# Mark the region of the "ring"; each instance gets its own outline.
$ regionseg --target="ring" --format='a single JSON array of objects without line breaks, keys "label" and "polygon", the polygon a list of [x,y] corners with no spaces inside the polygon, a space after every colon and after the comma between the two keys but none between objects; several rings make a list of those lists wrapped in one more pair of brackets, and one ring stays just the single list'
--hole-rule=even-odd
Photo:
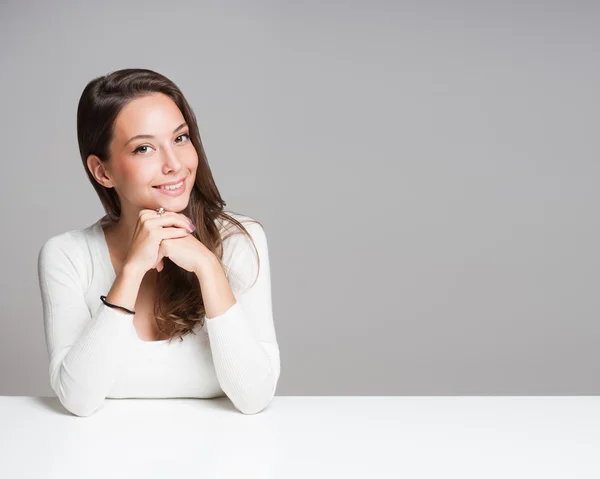
[{"label": "ring", "polygon": [[158,215],[160,216],[164,215],[165,211],[163,207],[161,207],[156,210]]}]

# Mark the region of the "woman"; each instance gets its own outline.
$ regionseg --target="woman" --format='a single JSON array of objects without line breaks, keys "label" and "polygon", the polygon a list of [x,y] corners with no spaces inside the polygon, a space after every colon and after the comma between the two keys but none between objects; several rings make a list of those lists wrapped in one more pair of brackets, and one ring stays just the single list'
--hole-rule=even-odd
[{"label": "woman", "polygon": [[265,233],[260,223],[247,216],[225,212],[202,145],[194,113],[178,87],[166,77],[147,69],[124,69],[90,81],[81,95],[77,113],[78,142],[84,168],[107,214],[85,229],[68,231],[46,240],[38,256],[38,270],[43,307],[45,334],[50,361],[50,384],[65,408],[77,416],[91,416],[103,403],[105,398],[178,397],[210,398],[227,395],[240,413],[255,414],[266,407],[274,395],[280,372],[279,352],[272,315],[269,257]]}]

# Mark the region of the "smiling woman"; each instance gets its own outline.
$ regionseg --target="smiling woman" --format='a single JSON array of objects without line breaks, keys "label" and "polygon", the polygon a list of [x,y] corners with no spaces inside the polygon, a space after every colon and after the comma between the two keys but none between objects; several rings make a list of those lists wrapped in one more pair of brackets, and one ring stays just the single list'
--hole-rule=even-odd
[{"label": "smiling woman", "polygon": [[[52,386],[65,407],[77,415],[91,415],[107,397],[210,397],[226,394],[240,411],[253,414],[264,408],[273,397],[279,376],[279,353],[272,316],[269,262],[265,231],[260,223],[247,216],[224,211],[225,204],[217,188],[203,148],[194,112],[178,87],[165,76],[147,69],[123,69],[92,80],[83,90],[77,112],[77,131],[80,153],[85,171],[107,214],[86,229],[69,231],[46,240],[40,251],[38,265]],[[182,346],[169,348],[170,355],[158,357],[147,349],[129,358],[128,354],[136,345],[170,344],[176,337]]]}]

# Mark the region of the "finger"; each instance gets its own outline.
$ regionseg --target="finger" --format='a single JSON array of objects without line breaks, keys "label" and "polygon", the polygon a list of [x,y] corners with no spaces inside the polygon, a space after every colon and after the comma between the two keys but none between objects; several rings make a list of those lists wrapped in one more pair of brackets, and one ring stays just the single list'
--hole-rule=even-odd
[{"label": "finger", "polygon": [[162,242],[159,246],[158,251],[158,260],[155,266],[156,270],[160,272],[164,266],[163,261],[164,256]]},{"label": "finger", "polygon": [[146,227],[144,225],[148,219],[152,218],[151,214],[152,214],[153,210],[155,215],[156,214],[156,210],[142,209],[139,213],[135,228],[134,229],[134,237],[139,229]]},{"label": "finger", "polygon": [[165,239],[179,238],[188,236],[191,233],[186,228],[170,227],[163,227],[158,229],[157,236],[161,241]]},{"label": "finger", "polygon": [[155,209],[142,209],[139,213],[140,218],[141,217],[147,217],[154,218],[158,216],[159,217],[163,217],[169,215],[177,215],[182,217],[188,221],[191,222],[193,221],[188,217],[182,213],[178,213],[173,211],[164,210],[164,213],[161,215],[159,215],[157,210]]},{"label": "finger", "polygon": [[[168,212],[161,216],[152,217],[146,220],[151,222],[152,226],[158,226],[162,227],[169,226],[180,227],[185,229],[189,229],[193,224],[187,217],[178,213],[172,212]],[[194,230],[195,226],[191,229]]]},{"label": "finger", "polygon": [[152,218],[160,217],[158,218],[171,214],[177,214],[177,213],[164,210],[164,213],[161,215],[159,214],[157,209],[141,209],[137,217],[141,220],[154,219]]},{"label": "finger", "polygon": [[149,209],[141,209],[137,217],[141,220],[156,216],[158,216],[157,210]]}]

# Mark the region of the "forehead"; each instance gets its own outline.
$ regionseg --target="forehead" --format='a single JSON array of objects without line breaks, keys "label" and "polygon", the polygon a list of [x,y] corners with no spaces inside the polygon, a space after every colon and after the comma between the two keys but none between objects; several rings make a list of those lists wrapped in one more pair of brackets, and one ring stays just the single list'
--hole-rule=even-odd
[{"label": "forehead", "polygon": [[173,129],[184,121],[183,115],[175,103],[168,96],[161,93],[156,93],[132,100],[122,108],[115,121],[115,135],[125,140],[137,134],[145,134],[154,135],[171,134]]}]

